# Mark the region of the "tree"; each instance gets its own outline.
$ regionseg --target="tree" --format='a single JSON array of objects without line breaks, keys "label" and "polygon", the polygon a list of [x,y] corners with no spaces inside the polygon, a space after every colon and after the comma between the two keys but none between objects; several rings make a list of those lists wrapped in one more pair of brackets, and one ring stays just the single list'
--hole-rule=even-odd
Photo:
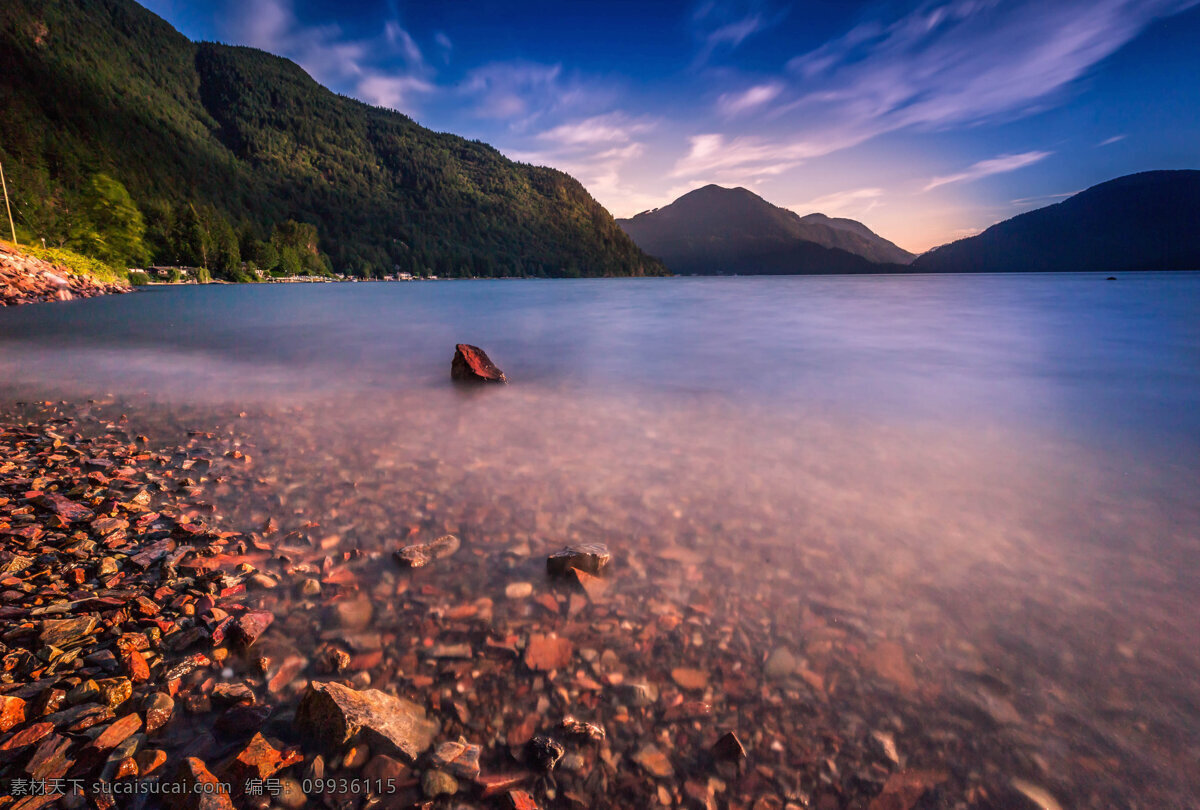
[{"label": "tree", "polygon": [[71,235],[71,242],[79,251],[111,264],[126,267],[145,263],[150,255],[144,241],[145,225],[142,215],[126,189],[120,182],[104,173],[93,175],[83,196],[81,216]]}]

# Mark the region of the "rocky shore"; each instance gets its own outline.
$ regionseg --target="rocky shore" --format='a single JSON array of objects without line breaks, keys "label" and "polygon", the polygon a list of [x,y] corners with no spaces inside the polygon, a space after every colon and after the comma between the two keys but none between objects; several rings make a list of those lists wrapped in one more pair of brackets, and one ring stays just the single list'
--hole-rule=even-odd
[{"label": "rocky shore", "polygon": [[67,268],[49,263],[4,244],[0,244],[0,306],[12,306],[22,304],[69,300],[133,291],[129,285],[102,281],[72,273]]},{"label": "rocky shore", "polygon": [[[452,524],[436,517],[438,494],[416,491],[406,519],[385,521],[390,538],[382,549],[349,541],[336,526],[347,514],[371,524],[378,506],[349,483],[330,479],[323,514],[294,505],[269,467],[270,450],[250,444],[236,423],[141,437],[112,405],[39,403],[0,418],[0,808],[528,808],[674,807],[740,810],[896,810],[1170,806],[1112,802],[1125,783],[1103,775],[1145,768],[1133,752],[1108,749],[1111,763],[1080,752],[1078,769],[1061,770],[1030,753],[1045,736],[1080,734],[1054,722],[975,652],[948,678],[912,652],[912,640],[882,636],[850,602],[776,588],[770,571],[659,539],[618,548],[595,536],[534,537],[486,527],[505,522],[503,506]],[[718,599],[712,583],[745,575],[762,583]]]}]

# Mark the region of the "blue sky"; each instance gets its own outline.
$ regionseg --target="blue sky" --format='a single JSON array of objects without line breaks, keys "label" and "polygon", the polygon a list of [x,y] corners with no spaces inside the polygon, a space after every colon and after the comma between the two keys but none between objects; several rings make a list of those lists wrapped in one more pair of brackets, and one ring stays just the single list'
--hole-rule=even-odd
[{"label": "blue sky", "polygon": [[660,206],[702,184],[741,185],[801,214],[817,211],[859,220],[913,252],[924,250],[1119,175],[1156,168],[1200,168],[1200,0],[932,0],[928,2],[758,2],[751,0],[644,2],[578,0],[497,2],[375,0],[147,0],[143,3],[192,38],[255,46],[294,59],[325,86],[365,101],[403,111],[425,126],[489,142],[512,158],[568,170],[617,217]]}]

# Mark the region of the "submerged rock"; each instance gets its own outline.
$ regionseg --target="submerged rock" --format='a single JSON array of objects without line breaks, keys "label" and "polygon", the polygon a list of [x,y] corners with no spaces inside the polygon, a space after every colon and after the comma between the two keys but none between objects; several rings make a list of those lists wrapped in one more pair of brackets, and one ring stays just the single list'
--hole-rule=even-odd
[{"label": "submerged rock", "polygon": [[611,556],[606,545],[597,543],[566,547],[562,550],[550,555],[547,559],[547,572],[552,576],[567,576],[572,568],[593,575],[600,575],[607,569],[611,561]]},{"label": "submerged rock", "polygon": [[427,544],[416,544],[405,547],[395,552],[395,558],[401,565],[411,568],[418,568],[426,566],[433,561],[451,556],[459,550],[461,543],[455,535],[445,535]]},{"label": "submerged rock", "polygon": [[461,382],[486,383],[507,383],[507,379],[503,372],[494,364],[483,350],[475,346],[467,344],[457,344],[455,355],[452,361],[451,376],[454,381]]},{"label": "submerged rock", "polygon": [[411,761],[430,748],[439,729],[438,723],[427,718],[424,708],[414,703],[373,689],[357,691],[333,682],[324,683],[313,681],[297,708],[294,724],[299,733],[315,740],[328,749],[336,749],[359,737],[374,750],[385,753],[397,752]]}]

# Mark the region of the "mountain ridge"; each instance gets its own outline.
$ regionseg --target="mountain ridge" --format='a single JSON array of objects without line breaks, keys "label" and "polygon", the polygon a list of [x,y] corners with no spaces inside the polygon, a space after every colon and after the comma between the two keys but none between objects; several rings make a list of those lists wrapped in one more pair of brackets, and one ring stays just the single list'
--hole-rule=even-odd
[{"label": "mountain ridge", "polygon": [[772,204],[743,187],[729,188],[710,184],[688,192],[666,206],[616,221],[645,252],[660,257],[673,272],[701,273],[880,272],[893,265],[904,265],[915,257],[878,235],[854,220],[832,218],[822,214],[810,214],[803,217],[790,210]]},{"label": "mountain ridge", "polygon": [[289,219],[315,225],[336,269],[364,275],[382,275],[396,270],[439,275],[658,275],[665,270],[632,242],[577,180],[558,170],[513,162],[486,144],[426,129],[398,112],[370,106],[325,89],[292,61],[251,48],[190,41],[154,13],[129,0],[11,0],[0,6],[0,101],[7,114],[6,136],[0,147],[18,220],[27,237],[66,244],[90,178],[101,172],[121,182],[144,213],[153,262],[176,264],[174,234],[199,214],[226,243],[256,244]]},{"label": "mountain ridge", "polygon": [[1057,204],[1030,211],[991,226],[980,234],[934,248],[913,260],[912,269],[918,272],[1047,272],[1051,271],[1112,272],[1139,270],[1200,270],[1200,170],[1155,170],[1126,175],[1094,185]]}]

